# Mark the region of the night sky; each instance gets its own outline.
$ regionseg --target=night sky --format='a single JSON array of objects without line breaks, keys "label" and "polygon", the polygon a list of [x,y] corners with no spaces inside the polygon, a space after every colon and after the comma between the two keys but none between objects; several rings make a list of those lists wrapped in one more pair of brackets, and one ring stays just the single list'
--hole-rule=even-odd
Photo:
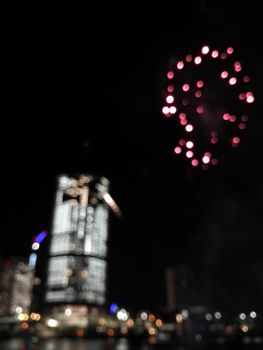
[{"label": "night sky", "polygon": [[[2,206],[4,210],[1,226],[0,254],[3,259],[15,255],[28,256],[32,237],[44,229],[50,230],[56,176],[61,173],[92,172],[108,177],[111,183],[111,194],[123,212],[123,218],[119,219],[112,214],[110,220],[109,257],[109,301],[116,302],[125,307],[160,307],[165,305],[165,267],[184,264],[194,271],[196,285],[196,304],[206,303],[223,308],[260,308],[263,289],[262,230],[263,226],[262,101],[262,65],[261,60],[262,40],[256,38],[260,30],[259,2],[251,1],[245,5],[238,1],[226,2],[185,1],[181,4],[170,1],[142,7],[131,2],[122,5],[115,2],[106,2],[91,6],[80,0],[72,7],[64,5],[58,8],[43,3],[37,8],[29,1],[23,1],[21,14],[10,30],[6,60],[8,108],[1,131]],[[178,130],[171,129],[161,114],[161,91],[170,58],[188,50],[193,51],[206,42],[216,45],[233,45],[238,50],[252,76],[256,99],[244,138],[239,148],[226,150],[221,155],[222,161],[218,167],[205,171],[191,167],[187,161],[172,154],[173,146],[178,138]]]}]

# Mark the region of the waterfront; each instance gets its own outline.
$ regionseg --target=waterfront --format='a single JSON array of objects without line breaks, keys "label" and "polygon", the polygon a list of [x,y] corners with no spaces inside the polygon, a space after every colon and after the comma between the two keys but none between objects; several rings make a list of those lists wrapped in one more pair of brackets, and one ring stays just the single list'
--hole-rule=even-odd
[{"label": "waterfront", "polygon": [[147,341],[139,342],[132,342],[124,338],[116,339],[73,339],[65,338],[55,339],[53,338],[40,340],[34,337],[29,339],[16,338],[0,340],[0,349],[3,350],[152,350],[156,349],[177,350],[206,349],[208,350],[213,349],[227,350],[225,349],[244,349],[248,350],[257,349],[262,349],[262,343],[257,342],[257,339],[247,338],[247,341],[237,344],[233,344],[229,345],[223,344],[204,345],[198,344],[186,346],[166,343],[165,344],[153,343]]}]

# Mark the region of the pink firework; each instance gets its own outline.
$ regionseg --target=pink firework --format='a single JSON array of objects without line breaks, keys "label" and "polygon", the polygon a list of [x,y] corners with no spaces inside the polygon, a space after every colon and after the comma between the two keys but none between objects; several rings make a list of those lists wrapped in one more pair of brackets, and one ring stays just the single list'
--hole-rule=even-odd
[{"label": "pink firework", "polygon": [[173,152],[176,156],[183,156],[194,168],[201,168],[205,170],[219,164],[223,154],[227,147],[238,147],[242,142],[243,135],[246,130],[250,112],[255,99],[251,86],[251,78],[242,63],[236,55],[236,50],[230,46],[220,49],[205,45],[196,52],[188,53],[181,58],[174,60],[166,74],[166,84],[163,96],[162,114],[172,126],[178,128],[179,141],[174,145]]}]

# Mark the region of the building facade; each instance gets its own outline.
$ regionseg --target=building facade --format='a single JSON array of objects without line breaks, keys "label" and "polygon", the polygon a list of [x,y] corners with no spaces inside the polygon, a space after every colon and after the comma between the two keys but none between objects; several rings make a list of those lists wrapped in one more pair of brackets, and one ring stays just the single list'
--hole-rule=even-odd
[{"label": "building facade", "polygon": [[83,175],[72,177],[66,175],[62,175],[58,178],[51,233],[45,299],[45,303],[77,304],[104,305],[106,294],[107,249],[108,227],[108,206],[104,198],[108,194],[109,182],[106,178],[89,175]]},{"label": "building facade", "polygon": [[34,276],[32,270],[27,263],[18,259],[12,259],[4,262],[0,272],[0,316],[16,316],[19,309],[20,312],[29,313],[31,304],[33,283],[34,281]]}]

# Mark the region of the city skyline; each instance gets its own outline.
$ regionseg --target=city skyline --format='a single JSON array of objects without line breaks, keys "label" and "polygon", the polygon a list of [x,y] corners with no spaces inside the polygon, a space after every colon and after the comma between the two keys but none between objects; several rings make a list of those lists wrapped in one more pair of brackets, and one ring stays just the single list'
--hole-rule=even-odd
[{"label": "city skyline", "polygon": [[[122,218],[110,214],[109,262],[110,284],[110,301],[133,307],[165,306],[165,269],[170,266],[185,265],[195,270],[200,291],[198,299],[202,303],[237,305],[260,306],[259,293],[263,290],[261,249],[262,245],[262,212],[263,208],[261,95],[260,86],[262,75],[260,52],[262,44],[254,40],[259,24],[253,20],[254,10],[239,4],[239,11],[233,4],[228,6],[225,14],[224,5],[207,5],[203,8],[192,3],[188,13],[187,5],[178,5],[178,12],[187,15],[180,20],[163,5],[160,10],[154,5],[152,18],[132,8],[139,21],[128,20],[121,6],[105,5],[100,13],[90,11],[87,18],[73,19],[69,24],[61,18],[61,25],[53,21],[49,28],[33,19],[35,34],[28,23],[21,30],[26,39],[19,42],[24,55],[14,69],[14,76],[18,75],[21,102],[15,112],[19,116],[21,106],[40,123],[38,127],[31,124],[27,127],[27,117],[23,117],[24,130],[12,125],[3,129],[1,140],[4,168],[3,178],[5,211],[2,225],[1,256],[19,255],[30,256],[31,238],[44,229],[50,232],[55,192],[55,178],[62,173],[92,173],[107,177],[111,183],[111,194],[122,211]],[[181,54],[189,47],[193,49],[207,43],[213,45],[234,45],[240,53],[253,79],[256,100],[245,136],[238,148],[225,151],[218,167],[207,171],[191,168],[187,161],[173,156],[172,151],[179,131],[171,129],[161,114],[162,102],[161,91],[170,58]],[[182,26],[191,23],[186,31]]]}]

